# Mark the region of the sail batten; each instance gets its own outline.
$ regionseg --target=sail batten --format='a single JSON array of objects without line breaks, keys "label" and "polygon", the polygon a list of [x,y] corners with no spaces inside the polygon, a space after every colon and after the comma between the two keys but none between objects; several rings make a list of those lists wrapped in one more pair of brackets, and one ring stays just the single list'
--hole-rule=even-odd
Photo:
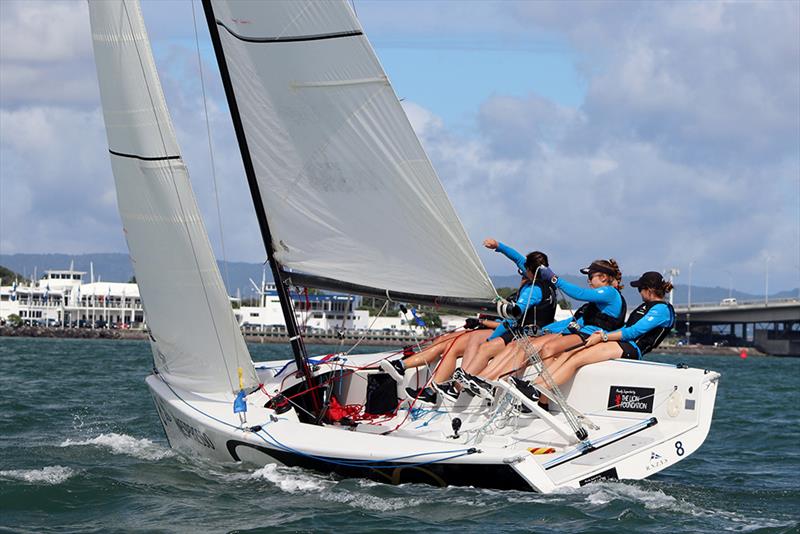
[{"label": "sail batten", "polygon": [[265,37],[256,37],[246,36],[239,34],[234,31],[221,21],[217,20],[216,24],[224,29],[233,36],[243,41],[257,43],[274,43],[297,42],[318,40],[333,39],[363,35],[363,32],[357,30],[310,35],[305,35]]},{"label": "sail batten", "polygon": [[275,259],[287,270],[372,288],[385,288],[391,292],[491,301],[497,294],[356,17],[345,0],[327,2],[284,0],[258,3],[229,0],[210,0],[221,43],[259,194],[254,196],[266,215],[272,235]]},{"label": "sail batten", "polygon": [[222,281],[180,152],[156,70],[137,0],[104,0],[89,2],[95,59],[119,210],[150,333],[155,368],[168,383],[186,390],[201,393],[212,393],[239,390],[238,369],[242,369],[243,387],[250,388],[258,385],[256,374]]}]

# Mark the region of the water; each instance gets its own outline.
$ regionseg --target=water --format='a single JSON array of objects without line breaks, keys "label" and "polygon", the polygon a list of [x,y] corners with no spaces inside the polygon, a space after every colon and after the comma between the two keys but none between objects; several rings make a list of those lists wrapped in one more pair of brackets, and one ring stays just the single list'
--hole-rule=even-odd
[{"label": "water", "polygon": [[[389,486],[361,480],[342,480],[295,468],[268,466],[260,469],[198,463],[169,450],[143,379],[151,364],[146,342],[0,338],[0,530],[31,532],[86,532],[165,531],[242,532],[419,530],[473,532],[497,531],[576,532],[716,532],[728,530],[750,532],[800,532],[800,431],[797,418],[800,383],[800,359],[654,356],[660,361],[688,361],[694,366],[711,368],[723,372],[714,421],[707,441],[695,455],[646,481],[601,483],[550,495],[465,488],[436,488],[419,485]],[[288,346],[254,344],[251,348],[255,359],[289,358]],[[317,353],[327,352],[326,347],[310,347]]]}]

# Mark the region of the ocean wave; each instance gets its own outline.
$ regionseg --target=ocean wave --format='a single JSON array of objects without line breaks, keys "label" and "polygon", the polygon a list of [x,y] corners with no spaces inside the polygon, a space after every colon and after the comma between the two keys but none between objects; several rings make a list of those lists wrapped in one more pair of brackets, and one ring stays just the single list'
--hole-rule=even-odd
[{"label": "ocean wave", "polygon": [[241,480],[242,479],[264,479],[271,483],[282,491],[289,493],[314,492],[320,492],[336,484],[332,481],[309,473],[305,473],[297,469],[280,466],[276,464],[268,464],[263,467],[249,474],[235,475],[229,478]]},{"label": "ocean wave", "polygon": [[393,511],[423,505],[430,499],[420,498],[398,497],[394,498],[347,491],[337,491],[339,492],[325,493],[320,496],[322,500],[343,504],[361,510],[384,511]]},{"label": "ocean wave", "polygon": [[122,454],[145,460],[160,460],[164,458],[170,457],[176,454],[173,450],[162,447],[145,438],[136,438],[124,434],[110,433],[108,434],[102,434],[94,438],[86,440],[74,440],[68,439],[60,444],[61,447],[78,446],[98,446],[106,448],[115,454]]},{"label": "ocean wave", "polygon": [[674,509],[685,506],[675,498],[658,489],[647,489],[620,482],[601,482],[586,486],[576,491],[586,494],[586,501],[592,505],[603,505],[616,500],[632,501],[640,503],[647,509]]},{"label": "ocean wave", "polygon": [[707,508],[693,503],[688,500],[676,498],[659,489],[649,489],[622,482],[599,482],[577,489],[566,490],[562,493],[584,494],[586,502],[592,505],[601,506],[616,500],[632,502],[643,505],[645,509],[659,511],[673,512],[697,518],[710,519],[727,523],[726,528],[746,532],[763,528],[778,528],[791,526],[792,522],[763,518],[749,517],[738,512],[719,509]]},{"label": "ocean wave", "polygon": [[78,472],[71,468],[58,465],[54,466],[48,466],[41,469],[36,469],[4,470],[0,471],[0,477],[3,478],[18,480],[33,484],[42,484],[53,485],[60,484],[76,474]]}]

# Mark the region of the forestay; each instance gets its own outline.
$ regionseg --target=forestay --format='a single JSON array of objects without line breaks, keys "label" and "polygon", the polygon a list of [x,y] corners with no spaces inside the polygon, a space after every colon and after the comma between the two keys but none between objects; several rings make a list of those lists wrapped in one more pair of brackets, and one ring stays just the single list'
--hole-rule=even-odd
[{"label": "forestay", "polygon": [[95,57],[119,208],[135,274],[146,313],[156,368],[168,382],[193,392],[217,392],[238,390],[238,367],[243,369],[244,386],[249,387],[258,384],[250,356],[237,325],[210,246],[173,130],[137,0],[102,0],[89,3]]},{"label": "forestay", "polygon": [[417,294],[492,300],[495,290],[406,116],[355,15],[346,1],[291,1],[248,2],[231,0],[210,0],[220,38],[264,210],[272,236],[277,261],[287,269],[370,287]]}]

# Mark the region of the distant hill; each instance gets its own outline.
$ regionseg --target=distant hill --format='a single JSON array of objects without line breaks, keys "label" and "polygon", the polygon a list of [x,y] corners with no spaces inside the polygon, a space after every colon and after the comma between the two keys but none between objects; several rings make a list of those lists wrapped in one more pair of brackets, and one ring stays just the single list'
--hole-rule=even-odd
[{"label": "distant hill", "polygon": [[[85,282],[89,280],[90,263],[94,264],[95,278],[101,277],[105,281],[127,282],[134,275],[128,254],[117,253],[98,253],[77,255],[55,254],[0,254],[0,265],[31,279],[35,267],[39,278],[46,269],[67,269],[73,261],[75,269],[87,272]],[[218,262],[222,276],[231,295],[235,295],[238,289],[243,297],[253,296],[250,279],[260,284],[263,266],[257,263],[235,262],[228,262],[227,266],[222,262]],[[710,302],[718,302],[728,297],[728,288],[716,287],[692,286],[692,299],[693,303]],[[623,293],[631,308],[636,306],[640,301],[637,291],[630,286],[631,277],[624,277],[625,287]],[[491,276],[496,287],[517,287],[519,283],[519,276]],[[674,304],[686,304],[688,295],[688,285],[678,284],[674,291]],[[763,294],[759,295],[734,290],[732,296],[740,300],[755,300],[763,298]],[[794,289],[773,294],[769,298],[785,298],[797,296],[798,290]],[[581,286],[587,285],[585,277],[570,275],[562,275],[569,281]],[[267,280],[272,280],[267,268]],[[6,276],[0,275],[6,284]]]},{"label": "distant hill", "polygon": [[[692,285],[692,303],[708,303],[719,302],[723,299],[729,297],[729,288],[700,286]],[[622,292],[630,310],[641,302],[637,289],[630,286],[630,282],[639,277],[623,277],[624,287]],[[688,285],[678,283],[673,290],[674,305],[685,305],[688,301]],[[520,276],[491,276],[496,287],[518,287]],[[730,296],[740,301],[764,299],[764,294],[755,294],[733,290]],[[798,297],[798,288],[775,293],[770,295],[771,299]],[[582,287],[586,287],[587,283],[586,277],[571,275],[560,275],[570,282]]]},{"label": "distant hill", "polygon": [[[68,255],[64,254],[26,254],[0,255],[0,264],[20,274],[25,278],[31,279],[35,268],[40,279],[45,270],[52,269],[67,269],[74,261],[74,269],[88,273],[84,277],[84,281],[88,282],[90,278],[90,267],[93,263],[95,281],[100,277],[103,281],[116,282],[128,282],[133,276],[133,268],[128,255],[119,253],[99,253],[95,254]],[[251,291],[250,277],[259,284],[263,273],[261,264],[239,262],[228,262],[226,271],[224,262],[218,262],[221,274],[231,295],[235,295],[238,288],[244,297],[252,295]],[[270,282],[271,278],[268,270],[267,277]]]},{"label": "distant hill", "polygon": [[7,282],[15,280],[24,278],[19,274],[14,272],[0,265],[0,278],[5,286],[9,284]]}]

